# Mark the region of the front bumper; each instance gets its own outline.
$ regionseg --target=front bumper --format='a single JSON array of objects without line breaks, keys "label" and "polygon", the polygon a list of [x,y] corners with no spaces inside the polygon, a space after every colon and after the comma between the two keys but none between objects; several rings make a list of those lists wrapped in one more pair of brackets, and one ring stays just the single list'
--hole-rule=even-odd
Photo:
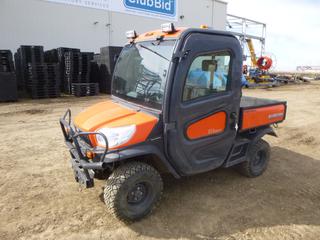
[{"label": "front bumper", "polygon": [[[76,181],[83,185],[87,188],[94,187],[94,170],[105,170],[110,166],[110,162],[113,162],[116,158],[114,154],[110,153],[110,160],[107,156],[108,152],[108,142],[106,137],[104,134],[96,132],[79,132],[76,128],[71,126],[71,112],[69,109],[60,120],[60,124],[65,141],[70,153],[71,157],[71,163],[75,176]],[[87,142],[83,140],[84,136],[86,138],[93,135],[100,135],[105,140],[106,146],[105,148],[97,147],[93,147]],[[95,157],[92,160],[87,157],[87,152],[93,153]]]}]

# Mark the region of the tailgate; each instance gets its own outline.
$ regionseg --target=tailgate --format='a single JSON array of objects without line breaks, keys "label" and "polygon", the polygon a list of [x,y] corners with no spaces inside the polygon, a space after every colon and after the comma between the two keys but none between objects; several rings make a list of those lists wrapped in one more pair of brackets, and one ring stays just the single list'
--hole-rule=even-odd
[{"label": "tailgate", "polygon": [[256,98],[248,97],[243,97],[241,102],[240,111],[240,131],[243,131],[273,124],[279,123],[285,120],[286,116],[287,106],[286,102],[282,101],[277,101],[273,100]]}]

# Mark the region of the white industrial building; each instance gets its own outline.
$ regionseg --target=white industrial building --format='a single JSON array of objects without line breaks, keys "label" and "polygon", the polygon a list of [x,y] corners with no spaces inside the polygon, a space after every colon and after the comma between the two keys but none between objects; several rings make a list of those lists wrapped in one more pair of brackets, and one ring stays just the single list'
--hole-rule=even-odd
[{"label": "white industrial building", "polygon": [[0,44],[0,49],[10,49],[13,53],[21,45],[43,45],[46,50],[59,47],[66,47],[79,48],[83,51],[89,51],[100,52],[100,47],[107,46],[121,46],[126,43],[125,33],[127,30],[134,29],[139,33],[154,29],[160,28],[160,25],[165,22],[174,22],[176,26],[197,27],[204,24],[219,30],[225,30],[226,23],[227,3],[219,0],[108,0],[0,0],[0,27],[1,31]]}]

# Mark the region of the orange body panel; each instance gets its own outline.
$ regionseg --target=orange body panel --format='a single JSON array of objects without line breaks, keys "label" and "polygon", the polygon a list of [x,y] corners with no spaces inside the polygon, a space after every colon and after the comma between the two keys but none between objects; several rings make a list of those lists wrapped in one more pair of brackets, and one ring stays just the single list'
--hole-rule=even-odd
[{"label": "orange body panel", "polygon": [[160,30],[156,30],[145,33],[138,36],[135,40],[135,42],[138,42],[151,40],[155,40],[157,37],[162,36],[166,39],[175,38],[179,38],[180,36],[187,28],[177,28],[175,32],[171,33],[165,33]]},{"label": "orange body panel", "polygon": [[209,136],[216,135],[221,133],[225,131],[226,125],[226,113],[224,112],[219,112],[212,115],[202,119],[190,125],[187,130],[187,137],[192,140],[194,140]]},{"label": "orange body panel", "polygon": [[[96,131],[104,127],[111,128],[133,125],[137,126],[136,127],[136,131],[133,137],[126,143],[120,146],[115,147],[120,148],[139,143],[145,141],[158,121],[156,117],[142,112],[138,112],[134,111],[112,101],[106,101],[92,106],[82,112],[75,117],[74,122],[75,126],[81,130],[81,131],[92,132]],[[90,139],[94,145],[98,145],[97,144],[95,137],[91,136]]]},{"label": "orange body panel", "polygon": [[282,105],[277,105],[257,108],[245,110],[243,112],[242,121],[242,125],[241,130],[245,130],[255,128],[261,126],[267,125],[283,121],[285,117],[285,105],[281,104]]}]

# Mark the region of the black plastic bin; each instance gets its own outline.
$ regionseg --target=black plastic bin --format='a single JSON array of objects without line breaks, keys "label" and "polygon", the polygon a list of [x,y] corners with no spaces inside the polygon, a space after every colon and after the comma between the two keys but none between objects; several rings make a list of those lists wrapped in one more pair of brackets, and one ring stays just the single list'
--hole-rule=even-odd
[{"label": "black plastic bin", "polygon": [[16,76],[14,72],[0,72],[0,102],[18,101],[17,85]]},{"label": "black plastic bin", "polygon": [[12,53],[10,50],[0,50],[0,72],[14,72],[14,65]]},{"label": "black plastic bin", "polygon": [[72,83],[72,94],[77,97],[92,96],[98,95],[99,93],[99,84],[97,83]]},{"label": "black plastic bin", "polygon": [[61,92],[60,87],[60,83],[59,64],[46,63],[44,64],[28,64],[28,73],[26,81],[26,85],[27,91],[31,98],[37,99],[40,98],[54,98],[59,97]]},{"label": "black plastic bin", "polygon": [[43,64],[44,62],[44,55],[43,46],[30,46],[22,45],[17,51],[14,56],[15,56],[16,72],[17,77],[18,87],[21,90],[26,90],[26,86],[28,77],[28,65],[33,64]]}]

